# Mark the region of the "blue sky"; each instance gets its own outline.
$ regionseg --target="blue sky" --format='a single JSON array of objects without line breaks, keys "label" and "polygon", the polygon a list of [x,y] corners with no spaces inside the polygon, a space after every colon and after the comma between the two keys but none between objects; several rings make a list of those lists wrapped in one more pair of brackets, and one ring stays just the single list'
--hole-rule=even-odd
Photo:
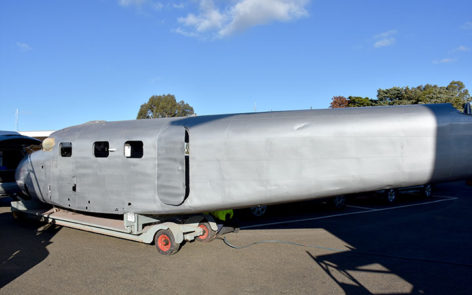
[{"label": "blue sky", "polygon": [[258,111],[327,108],[334,95],[375,97],[377,89],[395,86],[415,86],[428,83],[446,85],[453,80],[461,80],[472,91],[472,0],[429,1],[375,0],[356,1],[278,0],[193,0],[189,1],[121,0],[40,1],[4,0],[0,2],[0,130],[15,130],[15,111],[19,108],[19,130],[54,130],[92,120],[122,120],[135,119],[140,105],[153,95],[170,93],[192,105],[198,115]]}]

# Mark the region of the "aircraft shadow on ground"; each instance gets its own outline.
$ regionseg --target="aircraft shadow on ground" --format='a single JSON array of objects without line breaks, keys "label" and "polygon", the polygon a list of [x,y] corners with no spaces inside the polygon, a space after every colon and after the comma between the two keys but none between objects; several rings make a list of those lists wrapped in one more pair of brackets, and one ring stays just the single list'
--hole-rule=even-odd
[{"label": "aircraft shadow on ground", "polygon": [[[455,200],[433,203],[423,206],[417,206],[393,210],[378,211],[366,214],[340,216],[335,218],[308,220],[296,223],[276,224],[250,230],[286,229],[322,229],[344,242],[349,250],[333,249],[331,253],[319,255],[320,252],[309,247],[302,249],[307,253],[307,258],[313,260],[314,268],[322,270],[347,294],[470,294],[472,288],[470,284],[470,275],[472,271],[472,238],[471,233],[472,221],[459,218],[469,216],[472,208],[472,199],[465,195],[472,196],[472,188],[459,184],[463,195]],[[296,208],[300,209],[302,217],[306,211],[315,210],[305,205]],[[330,248],[321,240],[318,245],[307,245],[313,247]],[[437,193],[431,201],[440,200]],[[288,212],[289,216],[301,217]],[[325,214],[336,214],[336,210]],[[407,204],[411,203],[407,200],[403,201]],[[259,222],[251,222],[255,225]]]},{"label": "aircraft shadow on ground", "polygon": [[[33,220],[22,220],[18,221],[14,220],[10,212],[0,213],[0,289],[26,272],[31,269],[45,259],[49,254],[47,247],[51,242],[51,240],[61,228],[53,225],[45,225]],[[0,203],[3,205],[7,200],[2,199]]]}]

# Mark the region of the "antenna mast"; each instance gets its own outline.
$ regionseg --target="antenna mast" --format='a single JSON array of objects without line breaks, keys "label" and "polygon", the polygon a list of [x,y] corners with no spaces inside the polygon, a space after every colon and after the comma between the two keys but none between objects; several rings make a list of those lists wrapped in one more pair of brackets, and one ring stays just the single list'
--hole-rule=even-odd
[{"label": "antenna mast", "polygon": [[15,127],[16,125],[16,131],[19,131],[19,110],[17,107],[16,111],[16,115],[15,113],[16,120],[15,125],[16,123]]}]

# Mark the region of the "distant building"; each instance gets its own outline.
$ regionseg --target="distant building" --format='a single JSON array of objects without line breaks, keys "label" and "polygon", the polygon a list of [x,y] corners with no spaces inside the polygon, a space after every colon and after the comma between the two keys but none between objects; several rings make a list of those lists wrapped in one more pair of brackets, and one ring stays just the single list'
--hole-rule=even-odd
[{"label": "distant building", "polygon": [[42,141],[55,131],[54,130],[52,130],[47,131],[19,131],[20,134],[26,136],[35,138]]}]

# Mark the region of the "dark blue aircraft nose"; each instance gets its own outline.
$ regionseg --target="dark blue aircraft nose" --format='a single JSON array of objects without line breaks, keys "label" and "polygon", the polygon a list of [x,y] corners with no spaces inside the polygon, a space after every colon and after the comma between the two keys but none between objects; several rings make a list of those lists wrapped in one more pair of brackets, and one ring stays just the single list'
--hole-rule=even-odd
[{"label": "dark blue aircraft nose", "polygon": [[15,176],[16,182],[21,192],[23,198],[28,199],[32,198],[31,197],[31,188],[33,187],[32,178],[31,171],[32,173],[32,168],[30,158],[30,156],[26,156],[19,164],[16,170]]}]

